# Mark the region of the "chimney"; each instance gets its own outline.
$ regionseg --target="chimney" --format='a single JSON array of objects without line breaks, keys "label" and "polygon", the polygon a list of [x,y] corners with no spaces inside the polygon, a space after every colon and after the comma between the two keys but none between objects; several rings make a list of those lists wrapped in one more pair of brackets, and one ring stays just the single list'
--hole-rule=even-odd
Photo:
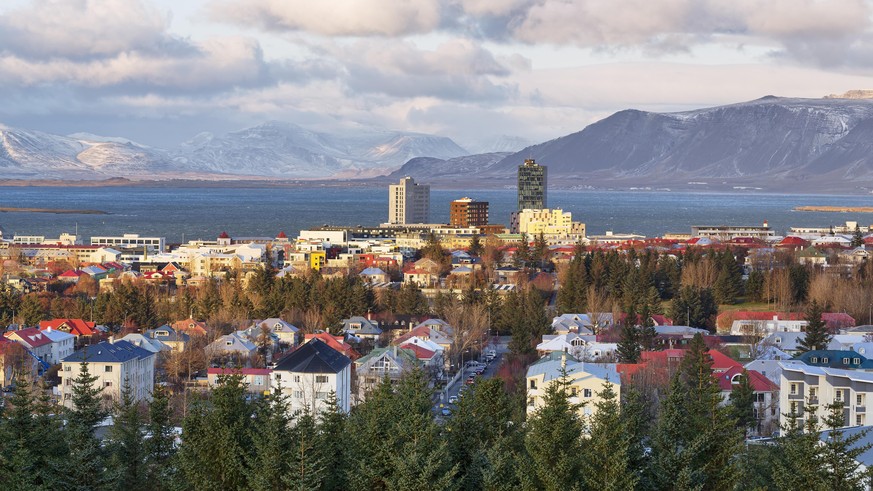
[{"label": "chimney", "polygon": [[113,336],[109,336],[109,338],[108,340],[110,344],[114,344],[115,343],[115,339],[114,334]]},{"label": "chimney", "polygon": [[368,320],[372,320],[372,314],[371,310],[368,310],[367,314],[367,318]]},{"label": "chimney", "polygon": [[769,225],[767,220],[764,220],[763,225],[763,227],[768,227]]},{"label": "chimney", "polygon": [[412,332],[414,323],[413,322],[411,319],[409,322],[409,327],[408,331],[411,332]]},{"label": "chimney", "polygon": [[779,315],[775,314],[773,316],[773,321],[778,321],[779,319],[778,320],[778,316]]},{"label": "chimney", "polygon": [[396,359],[397,356],[397,348],[398,350],[396,343],[393,348],[393,354]]},{"label": "chimney", "polygon": [[562,370],[566,368],[567,356],[566,352],[562,352],[561,357],[561,366]]}]

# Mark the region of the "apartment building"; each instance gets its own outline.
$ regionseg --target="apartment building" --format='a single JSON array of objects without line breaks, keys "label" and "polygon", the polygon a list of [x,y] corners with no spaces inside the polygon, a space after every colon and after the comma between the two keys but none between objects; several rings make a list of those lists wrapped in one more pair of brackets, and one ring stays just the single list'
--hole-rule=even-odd
[{"label": "apartment building", "polygon": [[543,209],[547,207],[547,167],[537,164],[534,159],[526,159],[523,164],[518,167],[518,211],[529,209]]},{"label": "apartment building", "polygon": [[450,205],[450,226],[461,228],[487,226],[489,217],[489,203],[485,201],[477,201],[467,197],[452,201]]},{"label": "apartment building", "polygon": [[[805,418],[805,408],[808,403],[816,406],[815,414],[821,424],[829,413],[827,406],[835,402],[842,402],[844,406],[844,426],[863,426],[869,424],[867,401],[873,399],[873,373],[864,371],[829,368],[821,366],[810,366],[798,361],[791,360],[781,362],[780,405],[781,413],[780,424],[785,425],[789,422],[788,414],[793,412]],[[845,365],[850,365],[852,360],[846,360]]]},{"label": "apartment building", "polygon": [[156,354],[123,340],[110,340],[91,345],[70,355],[63,359],[59,376],[61,380],[59,387],[61,403],[68,408],[72,407],[72,396],[73,382],[80,374],[82,362],[86,363],[90,374],[97,377],[96,386],[102,389],[102,394],[108,406],[114,401],[118,400],[125,383],[129,384],[133,398],[139,401],[150,401],[154,388],[155,366]]},{"label": "apartment building", "polygon": [[389,185],[389,209],[388,224],[428,223],[429,219],[430,186],[416,183],[412,177],[403,177],[398,184]]}]

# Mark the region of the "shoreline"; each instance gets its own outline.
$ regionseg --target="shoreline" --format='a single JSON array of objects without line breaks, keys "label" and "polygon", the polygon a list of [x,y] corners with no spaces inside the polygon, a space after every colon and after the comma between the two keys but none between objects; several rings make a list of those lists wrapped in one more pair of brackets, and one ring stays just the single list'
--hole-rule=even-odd
[{"label": "shoreline", "polygon": [[833,206],[798,206],[793,209],[793,211],[809,212],[823,212],[846,213],[873,213],[873,207]]}]

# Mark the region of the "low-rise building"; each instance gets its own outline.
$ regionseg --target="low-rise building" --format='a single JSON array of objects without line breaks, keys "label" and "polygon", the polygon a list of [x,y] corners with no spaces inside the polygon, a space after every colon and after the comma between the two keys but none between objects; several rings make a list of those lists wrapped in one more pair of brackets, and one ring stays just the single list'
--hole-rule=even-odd
[{"label": "low-rise building", "polygon": [[150,329],[145,331],[146,336],[163,344],[170,347],[174,352],[183,352],[190,339],[189,335],[177,331],[168,325],[164,325],[155,329]]},{"label": "low-rise building", "polygon": [[355,371],[357,378],[356,396],[359,403],[366,398],[367,393],[374,389],[386,377],[393,383],[398,382],[404,374],[422,365],[413,349],[403,349],[396,346],[384,348],[377,348],[355,362]]},{"label": "low-rise building", "polygon": [[270,318],[254,322],[258,328],[268,328],[274,337],[281,343],[293,346],[299,343],[300,339],[300,333],[298,328],[290,323],[278,318]]},{"label": "low-rise building", "polygon": [[324,410],[330,393],[333,392],[336,396],[339,409],[346,413],[350,410],[351,390],[351,360],[319,339],[314,339],[302,345],[278,362],[272,372],[271,391],[279,391],[288,398],[289,410],[292,414],[306,409],[315,414]]},{"label": "low-rise building", "polygon": [[549,385],[562,378],[565,371],[570,395],[570,402],[574,404],[585,404],[578,409],[580,417],[587,417],[593,415],[596,410],[596,405],[600,400],[600,394],[606,382],[612,384],[617,397],[621,395],[621,380],[614,364],[602,364],[578,362],[564,352],[556,357],[546,357],[528,367],[526,377],[527,399],[527,415],[531,415],[544,405],[544,396]]},{"label": "low-rise building", "polygon": [[207,378],[209,387],[214,388],[221,377],[236,376],[240,376],[246,387],[246,391],[250,394],[261,396],[269,394],[271,386],[271,376],[272,370],[267,368],[216,368],[212,367],[207,369]]},{"label": "low-rise building", "polygon": [[75,348],[75,336],[69,333],[54,330],[50,328],[41,332],[51,340],[51,353],[46,357],[45,361],[51,365],[59,364],[65,358],[74,352]]},{"label": "low-rise building", "polygon": [[72,408],[72,399],[73,381],[79,376],[82,362],[86,363],[90,374],[97,377],[94,385],[102,389],[102,394],[108,405],[119,399],[121,391],[125,383],[129,385],[132,397],[138,401],[151,401],[154,385],[155,354],[125,341],[119,340],[114,342],[104,341],[79,350],[63,359],[60,373],[61,383],[59,387],[61,404],[68,408]]},{"label": "low-rise building", "polygon": [[786,426],[789,422],[789,414],[793,413],[799,415],[801,421],[807,417],[807,404],[815,406],[815,414],[819,421],[823,421],[829,413],[827,406],[838,401],[844,405],[844,426],[862,426],[868,423],[867,413],[868,401],[873,401],[873,373],[864,371],[839,369],[808,365],[800,361],[781,361],[782,370],[780,387],[781,425]]}]

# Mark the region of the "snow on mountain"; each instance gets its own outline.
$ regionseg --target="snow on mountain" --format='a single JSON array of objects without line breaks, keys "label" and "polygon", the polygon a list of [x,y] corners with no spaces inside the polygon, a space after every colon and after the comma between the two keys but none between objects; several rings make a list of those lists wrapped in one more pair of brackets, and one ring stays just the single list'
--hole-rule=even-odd
[{"label": "snow on mountain", "polygon": [[536,142],[530,140],[519,136],[501,135],[497,135],[464,144],[464,147],[468,149],[474,154],[480,154],[502,152],[507,152],[514,153],[520,151]]}]

